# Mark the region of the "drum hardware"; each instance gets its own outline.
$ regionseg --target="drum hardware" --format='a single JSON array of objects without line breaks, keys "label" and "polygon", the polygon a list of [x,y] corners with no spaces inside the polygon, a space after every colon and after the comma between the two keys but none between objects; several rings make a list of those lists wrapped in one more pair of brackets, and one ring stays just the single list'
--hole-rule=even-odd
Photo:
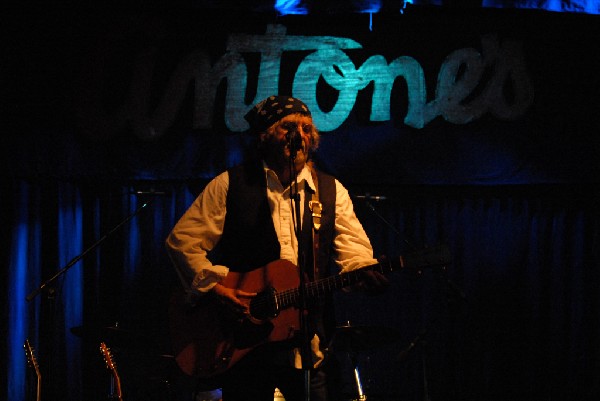
[{"label": "drum hardware", "polygon": [[360,375],[358,364],[358,353],[369,350],[385,345],[390,344],[400,339],[400,333],[396,330],[388,327],[378,326],[352,326],[348,321],[346,325],[337,327],[331,342],[333,349],[344,351],[349,355],[352,365],[356,387],[357,398],[351,401],[363,401],[367,400],[367,396],[364,391]]}]

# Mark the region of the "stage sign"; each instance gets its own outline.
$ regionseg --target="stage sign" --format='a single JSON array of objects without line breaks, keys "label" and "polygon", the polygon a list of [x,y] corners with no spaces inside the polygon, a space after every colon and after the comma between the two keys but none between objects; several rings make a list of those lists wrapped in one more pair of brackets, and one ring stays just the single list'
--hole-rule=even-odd
[{"label": "stage sign", "polygon": [[[243,115],[257,102],[275,93],[296,96],[308,105],[324,140],[315,158],[321,167],[357,185],[439,184],[517,184],[595,181],[598,171],[599,91],[596,18],[585,15],[559,15],[521,10],[473,10],[468,14],[445,10],[411,9],[402,14],[376,14],[371,22],[366,15],[255,17],[177,11],[123,16],[83,15],[80,29],[71,30],[53,44],[58,51],[45,68],[59,74],[67,63],[71,68],[51,90],[70,99],[57,106],[70,119],[48,142],[51,153],[22,152],[23,174],[39,174],[39,158],[48,158],[55,175],[156,179],[207,178],[251,155],[253,147]],[[38,136],[55,123],[34,117],[35,123],[25,137]],[[58,84],[70,80],[70,92]],[[11,142],[23,145],[18,137]]]}]

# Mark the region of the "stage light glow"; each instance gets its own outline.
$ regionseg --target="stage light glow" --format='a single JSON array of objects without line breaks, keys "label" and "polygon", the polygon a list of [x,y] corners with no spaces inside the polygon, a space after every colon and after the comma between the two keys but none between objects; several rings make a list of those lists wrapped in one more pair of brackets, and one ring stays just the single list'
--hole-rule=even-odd
[{"label": "stage light glow", "polygon": [[357,6],[359,12],[364,13],[378,13],[381,9],[382,5],[382,1],[380,0],[371,0],[369,1],[365,1],[358,5]]},{"label": "stage light glow", "polygon": [[295,14],[308,14],[308,10],[301,5],[301,0],[276,0],[274,7],[280,15]]},{"label": "stage light glow", "polygon": [[483,0],[482,7],[497,8],[510,8],[529,9],[544,10],[552,12],[574,13],[595,14],[600,14],[600,0],[551,0],[547,1],[537,0],[516,0],[509,3],[502,0]]}]

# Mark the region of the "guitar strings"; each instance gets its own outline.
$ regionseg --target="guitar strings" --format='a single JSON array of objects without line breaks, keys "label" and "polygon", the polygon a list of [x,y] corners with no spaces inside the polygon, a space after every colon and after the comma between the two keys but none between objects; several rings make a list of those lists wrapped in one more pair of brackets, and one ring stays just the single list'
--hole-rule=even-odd
[{"label": "guitar strings", "polygon": [[[305,284],[305,294],[319,298],[320,292],[337,288],[337,284],[344,286],[357,282],[361,280],[360,274],[369,269],[372,270],[378,266],[383,273],[383,266],[377,264],[335,276],[328,277],[318,281]],[[272,302],[266,297],[259,298],[251,303],[252,307],[262,309],[267,307],[272,304],[281,305],[282,309],[288,306],[297,304],[300,293],[300,288],[294,288],[275,293],[274,295],[276,302]]]}]

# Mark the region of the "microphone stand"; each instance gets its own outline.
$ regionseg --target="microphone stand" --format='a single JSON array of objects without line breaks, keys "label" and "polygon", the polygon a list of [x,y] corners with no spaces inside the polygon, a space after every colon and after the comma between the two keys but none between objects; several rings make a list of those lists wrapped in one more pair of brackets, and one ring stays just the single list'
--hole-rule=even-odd
[{"label": "microphone stand", "polygon": [[[67,272],[70,268],[90,252],[95,249],[118,229],[134,217],[144,208],[149,204],[145,201],[139,208],[118,224],[106,234],[79,255],[72,259],[61,269],[29,294],[26,298],[27,302],[31,301],[42,291],[62,275]],[[50,287],[47,291],[51,292],[53,291]]]},{"label": "microphone stand", "polygon": [[[437,317],[429,323],[426,328],[421,331],[411,342],[409,346],[398,354],[396,358],[399,361],[404,360],[411,351],[419,345],[421,346],[421,356],[423,387],[423,401],[430,401],[428,378],[428,370],[426,358],[426,347],[427,343],[425,339],[430,327],[439,319]],[[387,220],[378,212],[370,201],[372,199],[378,200],[378,198],[386,199],[382,197],[371,197],[367,195],[363,198],[368,207],[374,215],[396,234],[400,237],[401,233]],[[446,271],[444,269],[444,279],[446,284],[451,291],[452,295],[463,302],[467,301],[466,295],[461,288],[454,283],[451,279],[447,277]],[[416,246],[406,238],[402,238],[404,243],[414,251],[417,250]]]},{"label": "microphone stand", "polygon": [[[69,261],[64,267],[26,296],[26,301],[30,302],[39,294],[46,289],[47,295],[47,299],[50,303],[49,307],[47,324],[50,331],[54,326],[54,321],[56,292],[54,287],[50,286],[54,282],[80,260],[106,240],[116,231],[125,224],[131,220],[143,209],[149,204],[145,201],[139,208],[119,223],[106,234],[80,254]],[[52,363],[51,358],[47,358],[46,370],[50,374]],[[52,331],[51,336],[55,335]],[[51,375],[45,376],[50,378]]]},{"label": "microphone stand", "polygon": [[403,241],[411,250],[416,251],[417,247],[412,243],[402,236],[398,229],[394,226],[378,212],[372,203],[371,199],[379,200],[378,198],[386,199],[383,197],[379,197],[375,198],[367,195],[363,198],[370,211],[400,238],[402,238]]},{"label": "microphone stand", "polygon": [[[297,174],[295,168],[295,161],[298,148],[297,140],[295,140],[296,135],[299,135],[295,127],[290,127],[287,134],[288,144],[288,148],[290,152],[289,164],[290,178],[290,198],[294,203],[294,208],[296,225],[295,229],[298,246],[299,291],[299,318],[301,330],[301,358],[302,368],[304,372],[304,393],[306,401],[310,401],[310,343],[307,320],[306,283],[306,265],[302,232],[302,220],[300,210],[300,197],[298,189],[298,183]],[[304,146],[301,141],[300,146]]]}]

